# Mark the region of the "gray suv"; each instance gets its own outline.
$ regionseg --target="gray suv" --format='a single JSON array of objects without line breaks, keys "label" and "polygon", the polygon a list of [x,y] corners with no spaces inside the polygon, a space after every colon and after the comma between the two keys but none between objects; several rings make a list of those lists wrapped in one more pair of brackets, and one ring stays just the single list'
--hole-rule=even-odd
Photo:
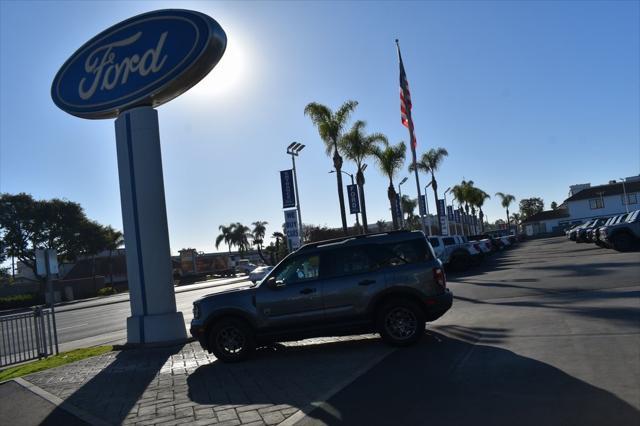
[{"label": "gray suv", "polygon": [[207,351],[212,352],[222,361],[238,361],[244,359],[258,346],[279,341],[299,340],[312,337],[346,335],[378,331],[386,342],[400,347],[414,343],[423,335],[425,322],[436,320],[449,310],[452,304],[452,294],[446,287],[445,271],[421,231],[395,231],[324,241],[305,245],[285,258],[258,284],[202,297],[194,302],[191,333]]}]

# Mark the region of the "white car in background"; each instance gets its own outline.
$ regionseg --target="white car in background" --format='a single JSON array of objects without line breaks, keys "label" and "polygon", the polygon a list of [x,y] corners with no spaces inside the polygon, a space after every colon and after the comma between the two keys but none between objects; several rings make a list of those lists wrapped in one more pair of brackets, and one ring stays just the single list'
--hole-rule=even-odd
[{"label": "white car in background", "polygon": [[273,266],[261,266],[252,270],[249,274],[249,280],[253,282],[254,283],[261,281],[273,268]]}]

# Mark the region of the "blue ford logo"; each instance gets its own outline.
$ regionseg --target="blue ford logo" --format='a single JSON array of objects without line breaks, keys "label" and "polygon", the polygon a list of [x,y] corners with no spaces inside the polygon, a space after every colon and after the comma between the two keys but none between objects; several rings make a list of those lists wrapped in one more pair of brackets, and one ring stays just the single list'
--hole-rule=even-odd
[{"label": "blue ford logo", "polygon": [[159,10],[134,17],[115,25],[99,34],[79,48],[63,65],[55,77],[51,89],[52,99],[59,108],[75,116],[94,119],[115,117],[124,110],[138,106],[158,106],[180,95],[206,76],[220,60],[226,48],[226,34],[217,22],[210,17],[201,13],[187,10]]}]

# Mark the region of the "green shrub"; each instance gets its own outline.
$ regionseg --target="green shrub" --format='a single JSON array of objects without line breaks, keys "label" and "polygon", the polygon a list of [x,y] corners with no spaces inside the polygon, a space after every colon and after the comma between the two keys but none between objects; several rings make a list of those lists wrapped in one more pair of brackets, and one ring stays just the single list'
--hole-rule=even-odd
[{"label": "green shrub", "polygon": [[0,298],[0,309],[12,309],[31,306],[37,304],[37,299],[34,294],[28,293],[30,294],[23,294],[1,297]]},{"label": "green shrub", "polygon": [[118,292],[115,289],[115,288],[108,286],[98,290],[98,294],[99,296],[103,296],[115,294]]}]

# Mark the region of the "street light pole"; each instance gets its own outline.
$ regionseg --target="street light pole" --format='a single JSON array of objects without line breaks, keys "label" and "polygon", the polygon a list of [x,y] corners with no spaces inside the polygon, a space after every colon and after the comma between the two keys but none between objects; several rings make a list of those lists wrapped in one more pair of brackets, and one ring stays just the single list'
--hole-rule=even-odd
[{"label": "street light pole", "polygon": [[625,204],[626,213],[629,213],[628,206],[629,199],[628,201],[625,185],[625,179],[623,178],[619,178],[622,180],[622,184],[624,196],[623,200],[624,206]]},{"label": "street light pole", "polygon": [[447,203],[446,194],[453,188],[449,187],[444,193],[443,195],[444,201],[444,211],[443,213],[445,217],[445,222],[447,226],[448,235],[450,232],[449,219],[447,209]]},{"label": "street light pole", "polygon": [[403,216],[404,214],[402,206],[402,198],[401,185],[405,183],[406,182],[408,178],[406,176],[399,184],[399,188],[400,208],[400,213],[401,211],[400,219],[401,229],[404,229],[404,220]]},{"label": "street light pole", "polygon": [[425,225],[425,229],[427,230],[426,235],[431,235],[431,220],[429,214],[429,210],[427,193],[427,189],[431,186],[432,182],[431,180],[426,186],[425,184],[424,194],[424,198],[426,211],[427,215],[426,214],[427,225]]},{"label": "street light pole", "polygon": [[305,145],[298,143],[294,141],[288,147],[286,152],[291,155],[294,181],[294,188],[296,200],[296,204],[298,220],[298,234],[301,244],[303,240],[300,201],[298,190],[297,179],[297,174],[295,162],[295,157],[298,156],[300,151],[304,149]]}]

